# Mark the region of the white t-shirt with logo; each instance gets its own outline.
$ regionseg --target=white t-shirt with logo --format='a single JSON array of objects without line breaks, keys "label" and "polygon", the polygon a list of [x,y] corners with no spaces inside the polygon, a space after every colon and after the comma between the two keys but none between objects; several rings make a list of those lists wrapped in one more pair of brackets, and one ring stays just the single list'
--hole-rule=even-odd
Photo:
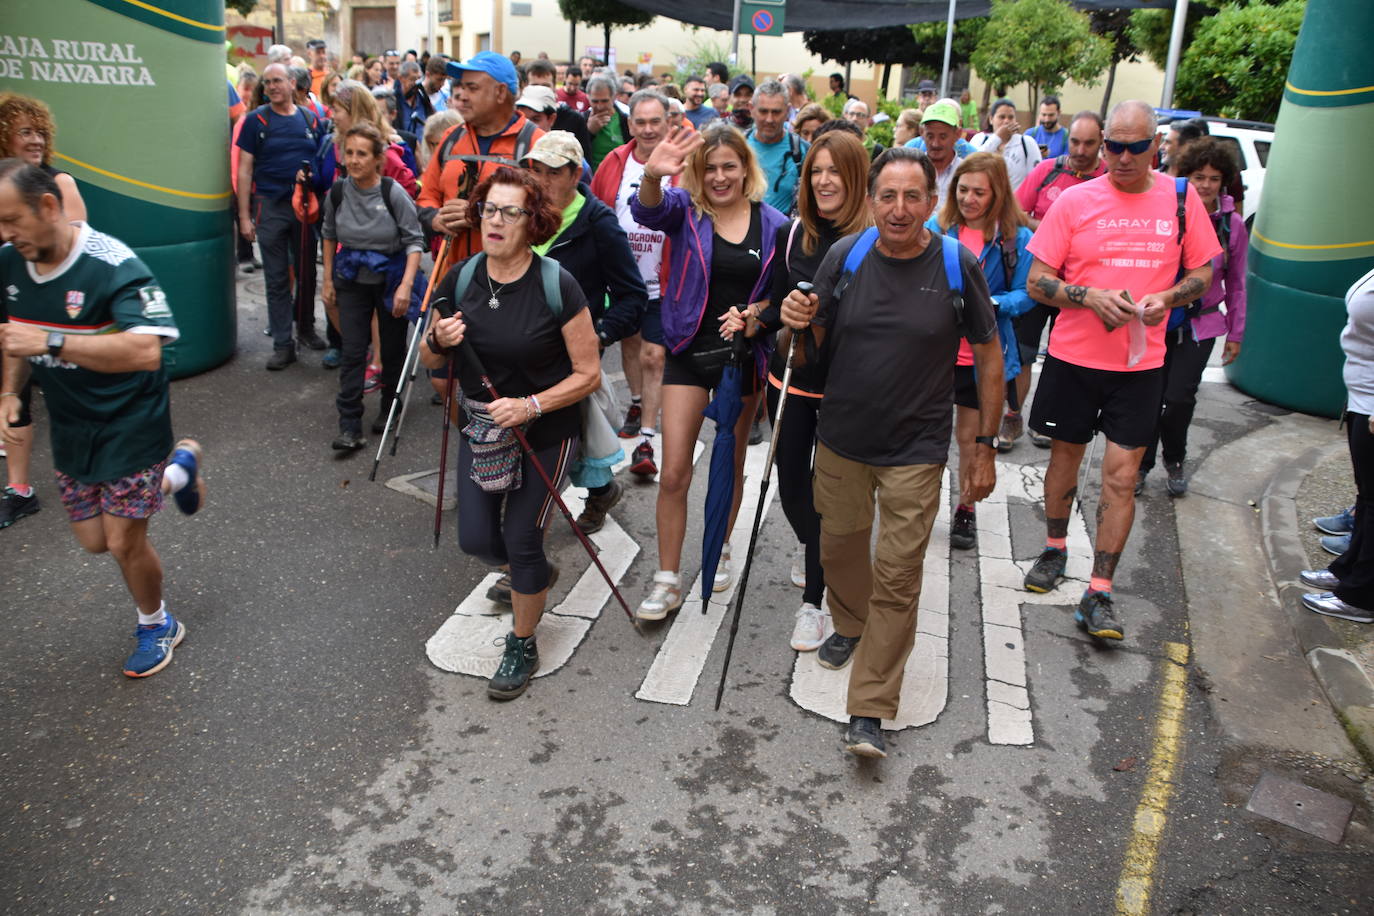
[{"label": "white t-shirt with logo", "polygon": [[629,200],[638,189],[644,170],[644,165],[632,154],[626,157],[623,176],[616,198],[615,212],[620,224],[627,234],[632,252],[640,270],[650,300],[660,299],[659,272],[665,238],[664,232],[650,230],[637,224],[631,215]]}]

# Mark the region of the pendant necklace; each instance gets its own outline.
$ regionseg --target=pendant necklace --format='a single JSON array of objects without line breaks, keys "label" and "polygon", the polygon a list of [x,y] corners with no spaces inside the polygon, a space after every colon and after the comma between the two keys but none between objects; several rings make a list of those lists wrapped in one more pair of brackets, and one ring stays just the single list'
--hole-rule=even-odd
[{"label": "pendant necklace", "polygon": [[499,309],[500,305],[498,297],[498,293],[504,290],[504,287],[510,284],[500,284],[498,288],[493,288],[490,274],[487,278],[490,295],[486,305],[491,309]]}]

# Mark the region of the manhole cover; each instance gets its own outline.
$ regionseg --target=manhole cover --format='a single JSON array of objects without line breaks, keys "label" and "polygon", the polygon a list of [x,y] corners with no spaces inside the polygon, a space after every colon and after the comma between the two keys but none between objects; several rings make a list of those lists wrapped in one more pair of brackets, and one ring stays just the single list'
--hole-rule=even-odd
[{"label": "manhole cover", "polygon": [[1252,793],[1246,807],[1250,811],[1335,844],[1340,843],[1353,810],[1352,803],[1331,794],[1264,772]]},{"label": "manhole cover", "polygon": [[[437,468],[417,473],[399,476],[386,481],[387,487],[418,499],[431,506],[436,502],[439,478]],[[451,464],[447,471],[444,490],[444,509],[449,512],[456,506],[456,467]]]}]

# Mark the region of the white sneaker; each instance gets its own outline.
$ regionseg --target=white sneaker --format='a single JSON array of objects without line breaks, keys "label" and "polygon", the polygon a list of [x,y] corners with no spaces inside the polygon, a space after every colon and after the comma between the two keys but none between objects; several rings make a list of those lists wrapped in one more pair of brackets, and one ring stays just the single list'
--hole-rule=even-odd
[{"label": "white sneaker", "polygon": [[730,544],[727,540],[723,545],[719,561],[712,585],[712,591],[717,593],[723,591],[729,587],[733,579],[733,571],[731,567],[731,551]]},{"label": "white sneaker", "polygon": [[790,572],[790,580],[795,587],[801,588],[805,588],[806,583],[805,564],[805,553],[806,549],[805,545],[799,545]]},{"label": "white sneaker", "polygon": [[653,575],[653,587],[650,593],[638,607],[636,614],[639,619],[648,620],[662,620],[671,612],[681,607],[683,600],[679,577],[676,572],[660,570]]},{"label": "white sneaker", "polygon": [[810,603],[803,603],[796,614],[796,621],[791,639],[791,647],[798,652],[814,651],[825,641],[830,630],[830,616],[820,608]]}]

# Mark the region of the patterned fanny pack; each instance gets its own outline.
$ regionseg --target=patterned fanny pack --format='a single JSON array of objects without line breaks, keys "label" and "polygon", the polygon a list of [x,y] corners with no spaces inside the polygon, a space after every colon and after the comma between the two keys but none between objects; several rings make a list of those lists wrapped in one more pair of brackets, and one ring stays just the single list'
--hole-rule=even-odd
[{"label": "patterned fanny pack", "polygon": [[469,477],[486,493],[503,493],[518,489],[522,485],[521,450],[513,430],[499,426],[493,421],[485,403],[461,397],[461,406],[471,420],[460,431],[471,447],[473,459]]}]

